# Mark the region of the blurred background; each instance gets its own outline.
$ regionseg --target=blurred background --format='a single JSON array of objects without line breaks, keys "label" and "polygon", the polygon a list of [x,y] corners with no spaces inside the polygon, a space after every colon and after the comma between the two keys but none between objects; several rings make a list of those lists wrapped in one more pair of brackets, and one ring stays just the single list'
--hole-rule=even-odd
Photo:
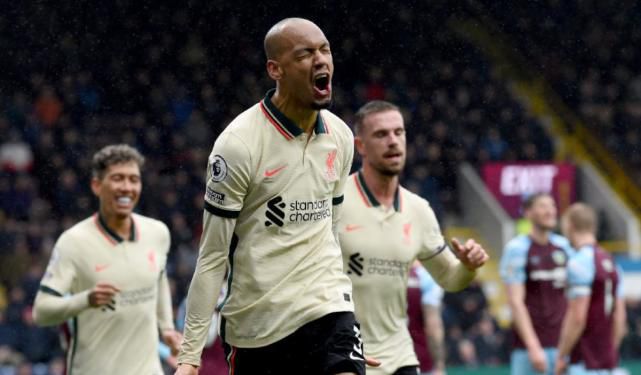
[{"label": "blurred background", "polygon": [[332,46],[335,66],[333,111],[351,125],[355,111],[368,100],[385,99],[402,107],[408,130],[408,165],[402,179],[404,185],[429,200],[448,236],[478,237],[494,257],[476,284],[461,293],[445,295],[443,312],[450,372],[505,373],[509,352],[509,313],[496,266],[506,240],[529,228],[518,209],[523,198],[538,191],[552,192],[561,210],[577,199],[595,205],[601,218],[600,239],[608,250],[614,252],[625,273],[629,333],[620,349],[624,369],[641,374],[641,289],[634,286],[641,277],[641,189],[641,49],[641,5],[634,1],[547,0],[520,2],[490,1],[376,1],[262,2],[190,0],[166,6],[149,1],[58,1],[52,6],[43,1],[20,1],[4,7],[0,17],[0,268],[0,374],[61,374],[64,354],[55,328],[37,328],[31,318],[31,305],[58,234],[97,210],[97,202],[89,190],[90,156],[104,145],[121,141],[137,147],[147,159],[143,174],[143,194],[137,212],[163,220],[172,230],[172,246],[168,268],[175,306],[185,297],[197,256],[203,206],[205,166],[214,140],[231,119],[262,98],[273,84],[265,74],[262,40],[269,27],[284,17],[301,16],[313,20],[324,30]]}]

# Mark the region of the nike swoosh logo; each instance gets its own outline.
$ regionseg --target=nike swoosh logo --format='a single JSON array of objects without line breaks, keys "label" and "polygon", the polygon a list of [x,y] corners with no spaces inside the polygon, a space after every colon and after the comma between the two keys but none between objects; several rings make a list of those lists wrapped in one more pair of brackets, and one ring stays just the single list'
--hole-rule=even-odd
[{"label": "nike swoosh logo", "polygon": [[353,224],[349,224],[345,226],[345,230],[348,232],[351,232],[362,228],[362,226]]},{"label": "nike swoosh logo", "polygon": [[272,177],[274,176],[284,169],[288,165],[284,165],[275,169],[269,170],[265,170],[264,175],[266,177]]},{"label": "nike swoosh logo", "polygon": [[350,352],[349,357],[350,359],[358,361],[364,361],[364,359],[356,356],[354,356],[354,352]]},{"label": "nike swoosh logo", "polygon": [[105,269],[109,267],[109,265],[96,265],[95,267],[95,271],[97,272],[101,272],[105,270]]}]

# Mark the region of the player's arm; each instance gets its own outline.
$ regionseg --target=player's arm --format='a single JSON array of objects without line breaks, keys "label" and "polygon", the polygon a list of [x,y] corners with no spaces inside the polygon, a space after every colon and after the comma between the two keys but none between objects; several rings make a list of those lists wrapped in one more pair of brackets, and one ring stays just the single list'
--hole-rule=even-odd
[{"label": "player's arm", "polygon": [[449,292],[457,292],[467,287],[476,276],[476,270],[482,266],[489,258],[484,249],[478,244],[472,240],[468,240],[465,245],[461,245],[458,241],[453,240],[453,249],[444,243],[432,254],[418,258],[422,265],[427,269],[439,286]]},{"label": "player's arm", "polygon": [[90,307],[89,302],[89,290],[71,295],[65,296],[53,289],[43,285],[41,285],[35,299],[33,310],[33,317],[36,324],[43,326],[52,326],[60,324],[67,320],[76,316],[86,309]]},{"label": "player's arm", "polygon": [[352,166],[354,151],[354,141],[353,136],[350,131],[346,140],[343,144],[339,143],[339,148],[338,153],[341,157],[341,167],[339,179],[334,189],[332,199],[332,231],[337,243],[339,243],[339,220],[340,222],[342,204],[344,199],[344,189]]},{"label": "player's arm", "polygon": [[512,319],[514,328],[527,350],[529,359],[533,366],[537,371],[542,372],[546,369],[546,358],[542,346],[534,329],[530,314],[525,304],[525,291],[527,252],[528,249],[513,242],[507,245],[504,250],[500,265],[500,271],[501,277],[506,287],[508,302],[512,315]]},{"label": "player's arm", "polygon": [[511,283],[506,285],[508,301],[512,314],[512,317],[515,329],[517,333],[523,342],[526,348],[530,352],[534,352],[543,351],[542,347],[534,329],[530,315],[525,304],[525,286],[521,283]]},{"label": "player's arm", "polygon": [[440,307],[429,305],[423,305],[422,309],[424,321],[425,333],[429,347],[431,357],[434,364],[434,369],[441,372],[445,370],[445,357],[444,334],[444,328],[441,316],[441,311]]},{"label": "player's arm", "polygon": [[567,290],[568,304],[565,314],[561,330],[561,334],[559,339],[555,373],[562,374],[566,369],[569,355],[584,331],[587,319],[589,305],[592,291],[591,288],[595,275],[596,271],[593,258],[588,255],[587,250],[582,250],[572,256],[568,262],[568,286]]},{"label": "player's arm", "polygon": [[219,292],[221,288],[226,269],[226,263],[236,219],[222,218],[205,211],[203,221],[203,232],[198,259],[187,297],[185,323],[183,335],[183,341],[178,359],[179,364],[186,364],[196,367],[200,366],[200,356],[206,341]]},{"label": "player's arm", "polygon": [[422,312],[424,323],[424,331],[429,347],[431,357],[434,364],[435,373],[442,373],[445,369],[444,327],[441,315],[441,302],[443,294],[443,290],[439,287],[424,269],[421,267],[417,269],[417,275],[421,292],[421,298]]},{"label": "player's arm", "polygon": [[613,342],[615,351],[618,352],[621,342],[627,331],[627,316],[625,302],[623,292],[623,273],[620,267],[617,266],[618,280],[614,310],[613,323]]},{"label": "player's arm", "polygon": [[419,253],[417,258],[439,285],[448,292],[455,292],[466,288],[476,276],[476,270],[484,264],[489,258],[484,249],[473,240],[468,240],[463,246],[456,240],[452,241],[453,248],[447,245],[441,233],[440,227],[433,211],[427,201],[423,201],[423,207],[420,211],[420,216],[418,221],[422,226],[422,249]]},{"label": "player's arm", "polygon": [[182,339],[182,335],[175,328],[173,321],[173,312],[171,298],[171,294],[168,279],[165,271],[163,271],[158,282],[157,316],[158,320],[158,325],[162,341],[170,348],[172,357],[173,356],[177,355],[179,350]]},{"label": "player's arm", "polygon": [[248,148],[237,136],[224,132],[217,140],[209,160],[206,192],[205,197],[205,210],[203,214],[203,229],[197,263],[187,296],[185,322],[181,349],[178,359],[179,367],[176,374],[194,374],[200,363],[201,353],[206,341],[226,270],[226,266],[236,224],[236,219],[240,213],[252,174],[250,165],[251,161]]},{"label": "player's arm", "polygon": [[73,255],[64,245],[60,246],[60,241],[55,245],[49,263],[34,302],[33,317],[37,325],[50,326],[59,324],[79,314],[87,308],[106,305],[112,302],[114,295],[119,291],[116,287],[108,283],[98,283],[94,288],[76,293],[71,293],[71,286],[76,274],[76,266]]},{"label": "player's arm", "polygon": [[[182,340],[182,336],[175,328],[173,318],[173,313],[170,289],[166,269],[163,269],[158,280],[158,285],[156,313],[158,322],[158,326],[162,341],[170,348],[172,357],[178,354],[179,347]],[[164,245],[165,254],[169,252],[170,246],[170,233],[168,228],[163,225],[164,232],[165,236]]]},{"label": "player's arm", "polygon": [[590,300],[590,295],[585,296],[578,296],[569,300],[565,316],[563,322],[558,346],[557,359],[557,368],[555,373],[559,374],[563,373],[567,364],[567,358],[581,336],[585,328]]}]

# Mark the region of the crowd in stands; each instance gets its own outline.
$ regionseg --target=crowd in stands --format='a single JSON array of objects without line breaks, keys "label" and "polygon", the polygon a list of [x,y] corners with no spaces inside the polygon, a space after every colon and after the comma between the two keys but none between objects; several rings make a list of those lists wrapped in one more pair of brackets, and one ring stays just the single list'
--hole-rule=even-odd
[{"label": "crowd in stands", "polygon": [[512,39],[513,43],[532,65],[536,72],[541,72],[564,102],[574,110],[594,134],[601,138],[606,146],[627,168],[637,183],[641,183],[641,129],[638,125],[641,120],[641,66],[638,62],[641,57],[641,52],[638,47],[641,42],[641,30],[638,26],[641,15],[641,3],[634,1],[617,1],[615,6],[613,2],[573,0],[569,1],[547,0],[520,4],[509,4],[498,6],[497,2],[485,2],[500,29],[508,33]]},{"label": "crowd in stands", "polygon": [[[403,178],[404,184],[429,200],[439,216],[457,211],[456,172],[458,163],[466,160],[477,165],[495,160],[545,160],[553,157],[553,145],[538,122],[516,101],[485,59],[470,45],[457,39],[447,26],[447,19],[455,14],[445,6],[419,1],[358,8],[339,1],[328,1],[321,5],[290,4],[279,8],[266,3],[253,5],[238,12],[235,2],[213,1],[166,6],[141,1],[127,5],[121,2],[81,3],[63,0],[54,9],[37,2],[21,2],[0,15],[0,45],[6,57],[0,63],[2,78],[0,85],[0,366],[18,365],[17,373],[59,374],[63,365],[55,328],[35,328],[29,311],[57,235],[96,210],[96,202],[89,189],[90,155],[104,145],[123,142],[136,146],[146,158],[139,212],[165,221],[172,231],[172,246],[168,267],[175,304],[184,298],[196,260],[203,206],[204,175],[208,154],[217,135],[232,118],[259,100],[273,84],[265,75],[261,38],[272,23],[296,13],[318,22],[332,44],[335,66],[333,111],[350,124],[358,107],[371,99],[387,99],[402,107],[408,129],[408,166]],[[471,366],[506,363],[507,339],[489,313],[479,284],[462,294],[446,297],[444,316],[447,324],[449,363]]]}]

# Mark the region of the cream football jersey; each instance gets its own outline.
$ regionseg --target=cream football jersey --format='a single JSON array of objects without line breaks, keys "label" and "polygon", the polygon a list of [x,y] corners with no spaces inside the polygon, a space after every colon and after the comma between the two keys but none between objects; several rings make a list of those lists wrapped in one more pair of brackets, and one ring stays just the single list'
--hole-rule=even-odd
[{"label": "cream football jersey", "polygon": [[408,277],[411,266],[417,258],[425,262],[446,248],[437,220],[427,201],[401,187],[397,191],[393,206],[388,209],[379,204],[365,183],[362,173],[358,172],[350,176],[345,191],[345,201],[339,229],[345,271],[352,280],[356,316],[361,325],[365,354],[382,361],[380,368],[367,368],[367,374],[391,374],[399,368],[404,366],[419,365],[407,326],[407,295]]},{"label": "cream football jersey", "polygon": [[263,347],[284,338],[306,323],[333,312],[353,310],[350,280],[343,272],[341,252],[332,230],[332,221],[337,205],[342,204],[344,185],[350,170],[353,153],[353,135],[345,123],[327,110],[320,110],[312,133],[306,134],[271,103],[272,89],[264,99],[238,116],[217,139],[210,155],[204,208],[212,214],[236,220],[228,261],[229,268],[228,293],[222,307],[220,333],[226,342],[237,347]]},{"label": "cream football jersey", "polygon": [[108,229],[100,215],[96,214],[82,221],[63,233],[56,243],[39,292],[64,297],[80,293],[86,293],[99,282],[108,282],[120,289],[112,302],[100,308],[88,307],[65,324],[64,330],[68,337],[67,364],[67,374],[162,374],[158,353],[159,322],[157,318],[158,291],[162,283],[166,283],[165,266],[170,244],[169,230],[163,223],[134,213],[131,237],[126,241]]}]

